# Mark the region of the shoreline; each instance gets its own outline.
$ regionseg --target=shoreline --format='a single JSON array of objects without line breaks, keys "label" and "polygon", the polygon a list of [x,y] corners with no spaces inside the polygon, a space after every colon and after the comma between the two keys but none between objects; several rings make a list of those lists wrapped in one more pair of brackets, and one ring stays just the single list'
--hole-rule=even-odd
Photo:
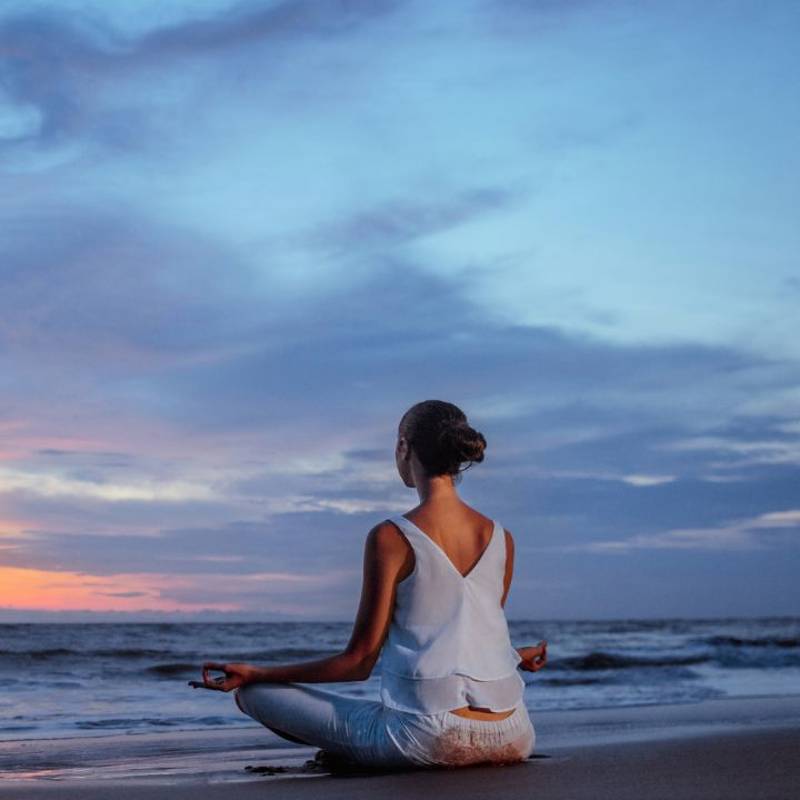
[{"label": "shoreline", "polygon": [[[696,709],[701,713],[685,715],[691,720],[709,716],[703,709],[721,709],[727,705],[737,705],[741,712],[756,702],[764,704],[780,717],[786,710],[786,703],[790,709],[797,702],[800,711],[800,692],[780,694],[739,695],[727,697],[708,698],[703,700],[671,703],[645,703],[616,706],[610,705],[571,709],[549,709],[530,712],[535,725],[537,720],[544,719],[550,724],[555,721],[584,717],[596,717],[607,720],[611,731],[618,716],[646,716],[647,710],[658,709],[664,710],[669,714],[669,709]],[[263,731],[266,735],[271,736],[269,731],[256,724],[242,721],[242,724],[198,727],[177,727],[158,730],[108,730],[89,733],[85,731],[61,732],[55,735],[33,736],[22,736],[6,739],[0,738],[0,775],[2,771],[4,746],[26,743],[66,742],[73,740],[99,741],[106,739],[123,739],[127,741],[136,737],[181,737],[191,734],[198,736],[215,736],[224,731],[235,734],[244,731]],[[562,725],[556,725],[556,729],[560,729]]]},{"label": "shoreline", "polygon": [[[312,762],[317,748],[288,743],[257,723],[234,727],[0,741],[0,798],[58,796],[60,800],[76,797],[100,797],[111,791],[125,791],[134,800],[161,786],[193,800],[207,800],[206,790],[215,787],[230,789],[228,797],[249,796],[240,793],[256,789],[267,781],[283,795],[289,785],[326,782],[326,786],[337,786],[341,776],[332,776]],[[647,704],[615,708],[530,712],[537,735],[535,756],[527,761],[510,767],[472,767],[445,771],[452,778],[453,772],[490,773],[536,769],[536,773],[561,774],[559,763],[566,771],[559,780],[571,781],[569,763],[616,763],[619,770],[632,759],[630,767],[653,752],[680,754],[694,765],[700,753],[710,750],[731,754],[738,747],[754,773],[765,772],[763,764],[773,761],[768,741],[787,756],[780,773],[788,775],[800,765],[800,695],[712,698],[695,703],[661,705]],[[347,781],[390,781],[429,780],[431,770],[392,774],[352,775]],[[339,790],[331,788],[334,798]]]}]

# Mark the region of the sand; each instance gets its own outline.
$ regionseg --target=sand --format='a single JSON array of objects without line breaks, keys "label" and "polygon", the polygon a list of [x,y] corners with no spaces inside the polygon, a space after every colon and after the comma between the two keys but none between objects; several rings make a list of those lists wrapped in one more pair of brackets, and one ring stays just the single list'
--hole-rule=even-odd
[{"label": "sand", "polygon": [[757,798],[800,799],[800,695],[778,698],[738,698],[679,705],[532,713],[537,734],[537,754],[526,762],[510,766],[411,771],[406,773],[333,775],[311,762],[317,750],[285,742],[257,725],[220,730],[0,742],[0,799],[98,800],[112,796],[125,800],[169,797],[178,800],[209,800],[265,797],[298,798],[420,797],[435,791],[441,798],[541,797],[602,800],[606,798],[625,799]]}]

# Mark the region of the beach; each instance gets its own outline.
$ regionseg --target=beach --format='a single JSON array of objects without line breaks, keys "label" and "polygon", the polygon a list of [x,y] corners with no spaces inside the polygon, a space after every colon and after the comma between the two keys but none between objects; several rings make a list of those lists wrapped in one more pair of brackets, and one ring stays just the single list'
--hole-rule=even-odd
[{"label": "beach", "polygon": [[450,770],[420,770],[397,773],[330,773],[313,760],[317,749],[288,743],[255,723],[214,730],[191,730],[0,741],[0,798],[90,800],[113,796],[133,800],[162,797],[214,800],[218,798],[285,797],[416,797],[428,791],[459,798],[530,796],[565,798],[762,798],[789,799],[797,796],[800,785],[800,695],[778,697],[742,697],[713,699],[692,703],[532,712],[537,738],[535,755],[523,763],[505,766],[474,766]]}]

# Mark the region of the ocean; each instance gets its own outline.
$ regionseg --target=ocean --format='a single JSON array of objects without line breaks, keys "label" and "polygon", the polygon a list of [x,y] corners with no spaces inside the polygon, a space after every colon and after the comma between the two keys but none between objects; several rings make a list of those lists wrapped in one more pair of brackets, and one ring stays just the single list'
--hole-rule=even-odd
[{"label": "ocean", "polygon": [[[205,660],[242,661],[263,665],[311,660],[335,654],[345,646],[353,626],[348,622],[320,622],[240,623],[191,623],[0,624],[0,740],[23,739],[163,730],[202,729],[253,724],[236,708],[232,694],[189,688],[187,680],[200,678],[200,666]],[[800,618],[555,621],[508,621],[515,647],[548,640],[548,665],[537,673],[521,672],[526,681],[526,703],[535,720],[536,711],[688,703],[719,697],[800,695]],[[378,699],[380,660],[368,681],[318,685],[355,696]]]}]

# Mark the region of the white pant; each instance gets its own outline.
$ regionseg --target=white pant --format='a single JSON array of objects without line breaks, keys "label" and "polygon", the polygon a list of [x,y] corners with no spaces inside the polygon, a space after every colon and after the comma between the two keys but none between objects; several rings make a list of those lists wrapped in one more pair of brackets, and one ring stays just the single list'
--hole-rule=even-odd
[{"label": "white pant", "polygon": [[465,718],[446,711],[434,714],[419,714],[400,711],[386,706],[381,701],[347,696],[311,684],[289,683],[255,683],[236,689],[236,700],[243,713],[275,731],[362,765],[391,768],[456,766],[479,763],[509,763],[526,759],[534,752],[536,730],[522,700],[508,717],[496,721]]}]

